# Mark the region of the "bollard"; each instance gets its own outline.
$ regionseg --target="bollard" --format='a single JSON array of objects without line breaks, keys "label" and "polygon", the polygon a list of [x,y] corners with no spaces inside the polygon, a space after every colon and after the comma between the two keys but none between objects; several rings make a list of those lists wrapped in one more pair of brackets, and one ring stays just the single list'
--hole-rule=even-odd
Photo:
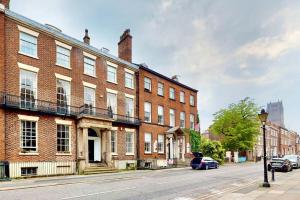
[{"label": "bollard", "polygon": [[272,181],[275,181],[275,170],[273,166],[271,170],[272,174]]}]

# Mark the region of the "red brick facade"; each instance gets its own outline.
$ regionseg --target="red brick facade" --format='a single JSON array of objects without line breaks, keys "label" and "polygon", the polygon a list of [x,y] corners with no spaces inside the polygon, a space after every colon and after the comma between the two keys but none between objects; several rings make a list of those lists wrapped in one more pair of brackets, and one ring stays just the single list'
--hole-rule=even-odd
[{"label": "red brick facade", "polygon": [[[39,165],[43,162],[76,162],[79,170],[86,168],[89,164],[88,159],[90,151],[88,141],[90,136],[88,130],[92,128],[100,139],[100,156],[107,164],[122,168],[128,163],[139,159],[150,158],[166,159],[166,151],[160,154],[154,152],[148,155],[144,155],[144,132],[152,132],[152,143],[158,140],[158,134],[162,134],[166,140],[166,131],[170,129],[169,122],[169,108],[176,109],[176,122],[175,126],[179,126],[179,113],[183,110],[186,114],[186,128],[190,128],[189,115],[194,114],[196,123],[197,111],[197,91],[161,75],[154,74],[146,70],[140,69],[138,65],[132,64],[132,37],[129,30],[125,31],[119,41],[119,58],[103,53],[89,45],[86,30],[85,43],[63,35],[58,30],[52,31],[44,25],[38,25],[34,22],[25,20],[20,16],[8,10],[4,12],[0,7],[0,71],[0,93],[1,106],[0,111],[0,160],[5,160],[14,163],[21,163],[26,166]],[[36,107],[24,110],[20,103],[20,69],[35,69],[37,82]],[[37,149],[35,153],[22,152],[20,139],[22,118],[28,117],[36,120]],[[50,110],[57,102],[57,77],[63,77],[70,81],[70,111],[64,115],[57,113],[56,108]],[[20,32],[25,29],[37,35],[37,57],[28,56],[20,52]],[[70,152],[63,154],[57,153],[57,127],[58,123],[67,123],[69,127]],[[70,48],[70,68],[60,67],[57,63],[57,43],[62,43]],[[84,112],[84,88],[87,84],[95,88],[95,107],[92,114]],[[84,75],[84,57],[87,55],[95,57],[95,76]],[[110,115],[107,103],[107,91],[113,91],[117,96],[117,111],[116,116]],[[139,124],[138,118],[144,119],[144,101],[152,102],[152,124],[144,123]],[[164,117],[165,125],[157,125],[157,105],[164,105]],[[133,98],[134,116],[126,117],[126,97]],[[108,82],[108,65],[113,65],[116,70],[116,83]],[[145,76],[152,79],[152,92],[148,93],[144,91],[143,81]],[[133,88],[125,87],[125,73],[133,74]],[[111,153],[111,135],[114,130],[116,134],[117,152]],[[163,82],[165,97],[157,96],[157,81]],[[168,95],[170,86],[175,89],[176,99],[171,101]],[[179,91],[185,91],[185,103],[179,103]],[[195,101],[194,106],[190,106],[189,96],[194,95]],[[134,152],[128,153],[126,147],[132,143]],[[126,133],[133,133],[133,140],[126,137]],[[19,170],[20,166],[16,164],[13,169]],[[19,176],[19,171],[12,176]],[[190,141],[187,135],[184,140]]]},{"label": "red brick facade", "polygon": [[[170,109],[175,109],[175,126],[180,126],[180,112],[185,112],[185,128],[190,128],[190,114],[194,114],[194,121],[196,124],[197,110],[197,91],[193,89],[186,87],[182,86],[175,81],[163,76],[157,76],[153,71],[143,67],[140,67],[139,74],[139,117],[141,119],[142,123],[139,130],[139,153],[140,159],[150,159],[148,158],[166,159],[166,150],[162,153],[158,153],[153,146],[152,153],[145,153],[144,148],[145,147],[144,142],[145,133],[152,133],[152,144],[158,141],[158,135],[162,134],[166,136],[166,131],[171,128],[170,124],[170,120],[169,113]],[[151,123],[144,122],[144,102],[148,102],[151,103]],[[158,106],[163,106],[164,114],[164,125],[158,124]],[[145,76],[151,80],[151,92],[144,90],[144,80]],[[169,98],[169,88],[171,87],[175,89],[175,100]],[[163,92],[164,96],[158,95],[158,83],[162,83],[164,87]],[[183,91],[185,95],[184,103],[180,103],[180,91]],[[190,95],[194,96],[194,106],[190,105]],[[188,134],[185,139],[186,143],[190,143]],[[166,141],[164,146],[167,146]],[[188,150],[186,148],[185,152]]]}]

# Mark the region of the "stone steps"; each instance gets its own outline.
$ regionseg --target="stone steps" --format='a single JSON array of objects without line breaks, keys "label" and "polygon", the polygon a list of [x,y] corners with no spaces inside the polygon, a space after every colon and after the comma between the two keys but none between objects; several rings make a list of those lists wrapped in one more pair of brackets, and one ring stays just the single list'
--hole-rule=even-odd
[{"label": "stone steps", "polygon": [[87,175],[94,174],[110,173],[114,173],[119,171],[118,170],[114,168],[106,167],[90,166],[92,167],[89,167],[85,169],[83,174]]}]

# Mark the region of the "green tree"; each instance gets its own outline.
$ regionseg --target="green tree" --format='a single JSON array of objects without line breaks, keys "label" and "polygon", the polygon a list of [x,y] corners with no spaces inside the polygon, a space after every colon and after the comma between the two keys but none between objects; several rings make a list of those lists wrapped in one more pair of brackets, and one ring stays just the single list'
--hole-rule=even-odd
[{"label": "green tree", "polygon": [[254,102],[254,101],[247,97],[236,104],[232,104],[227,108],[221,110],[214,114],[214,120],[210,130],[212,133],[220,135],[222,138],[222,143],[225,149],[228,150],[239,151],[252,150],[255,143],[256,139],[259,134],[259,130],[260,124],[258,119],[257,114],[259,110],[258,106]]},{"label": "green tree", "polygon": [[191,150],[193,152],[198,152],[200,151],[201,137],[200,133],[194,130],[188,130],[189,134],[190,134]]}]

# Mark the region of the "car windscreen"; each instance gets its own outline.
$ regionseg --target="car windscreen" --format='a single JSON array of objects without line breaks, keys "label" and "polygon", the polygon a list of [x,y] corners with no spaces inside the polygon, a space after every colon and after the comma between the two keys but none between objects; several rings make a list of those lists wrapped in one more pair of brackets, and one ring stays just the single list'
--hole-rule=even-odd
[{"label": "car windscreen", "polygon": [[297,161],[297,157],[295,156],[287,155],[282,158],[286,159],[294,161]]}]

